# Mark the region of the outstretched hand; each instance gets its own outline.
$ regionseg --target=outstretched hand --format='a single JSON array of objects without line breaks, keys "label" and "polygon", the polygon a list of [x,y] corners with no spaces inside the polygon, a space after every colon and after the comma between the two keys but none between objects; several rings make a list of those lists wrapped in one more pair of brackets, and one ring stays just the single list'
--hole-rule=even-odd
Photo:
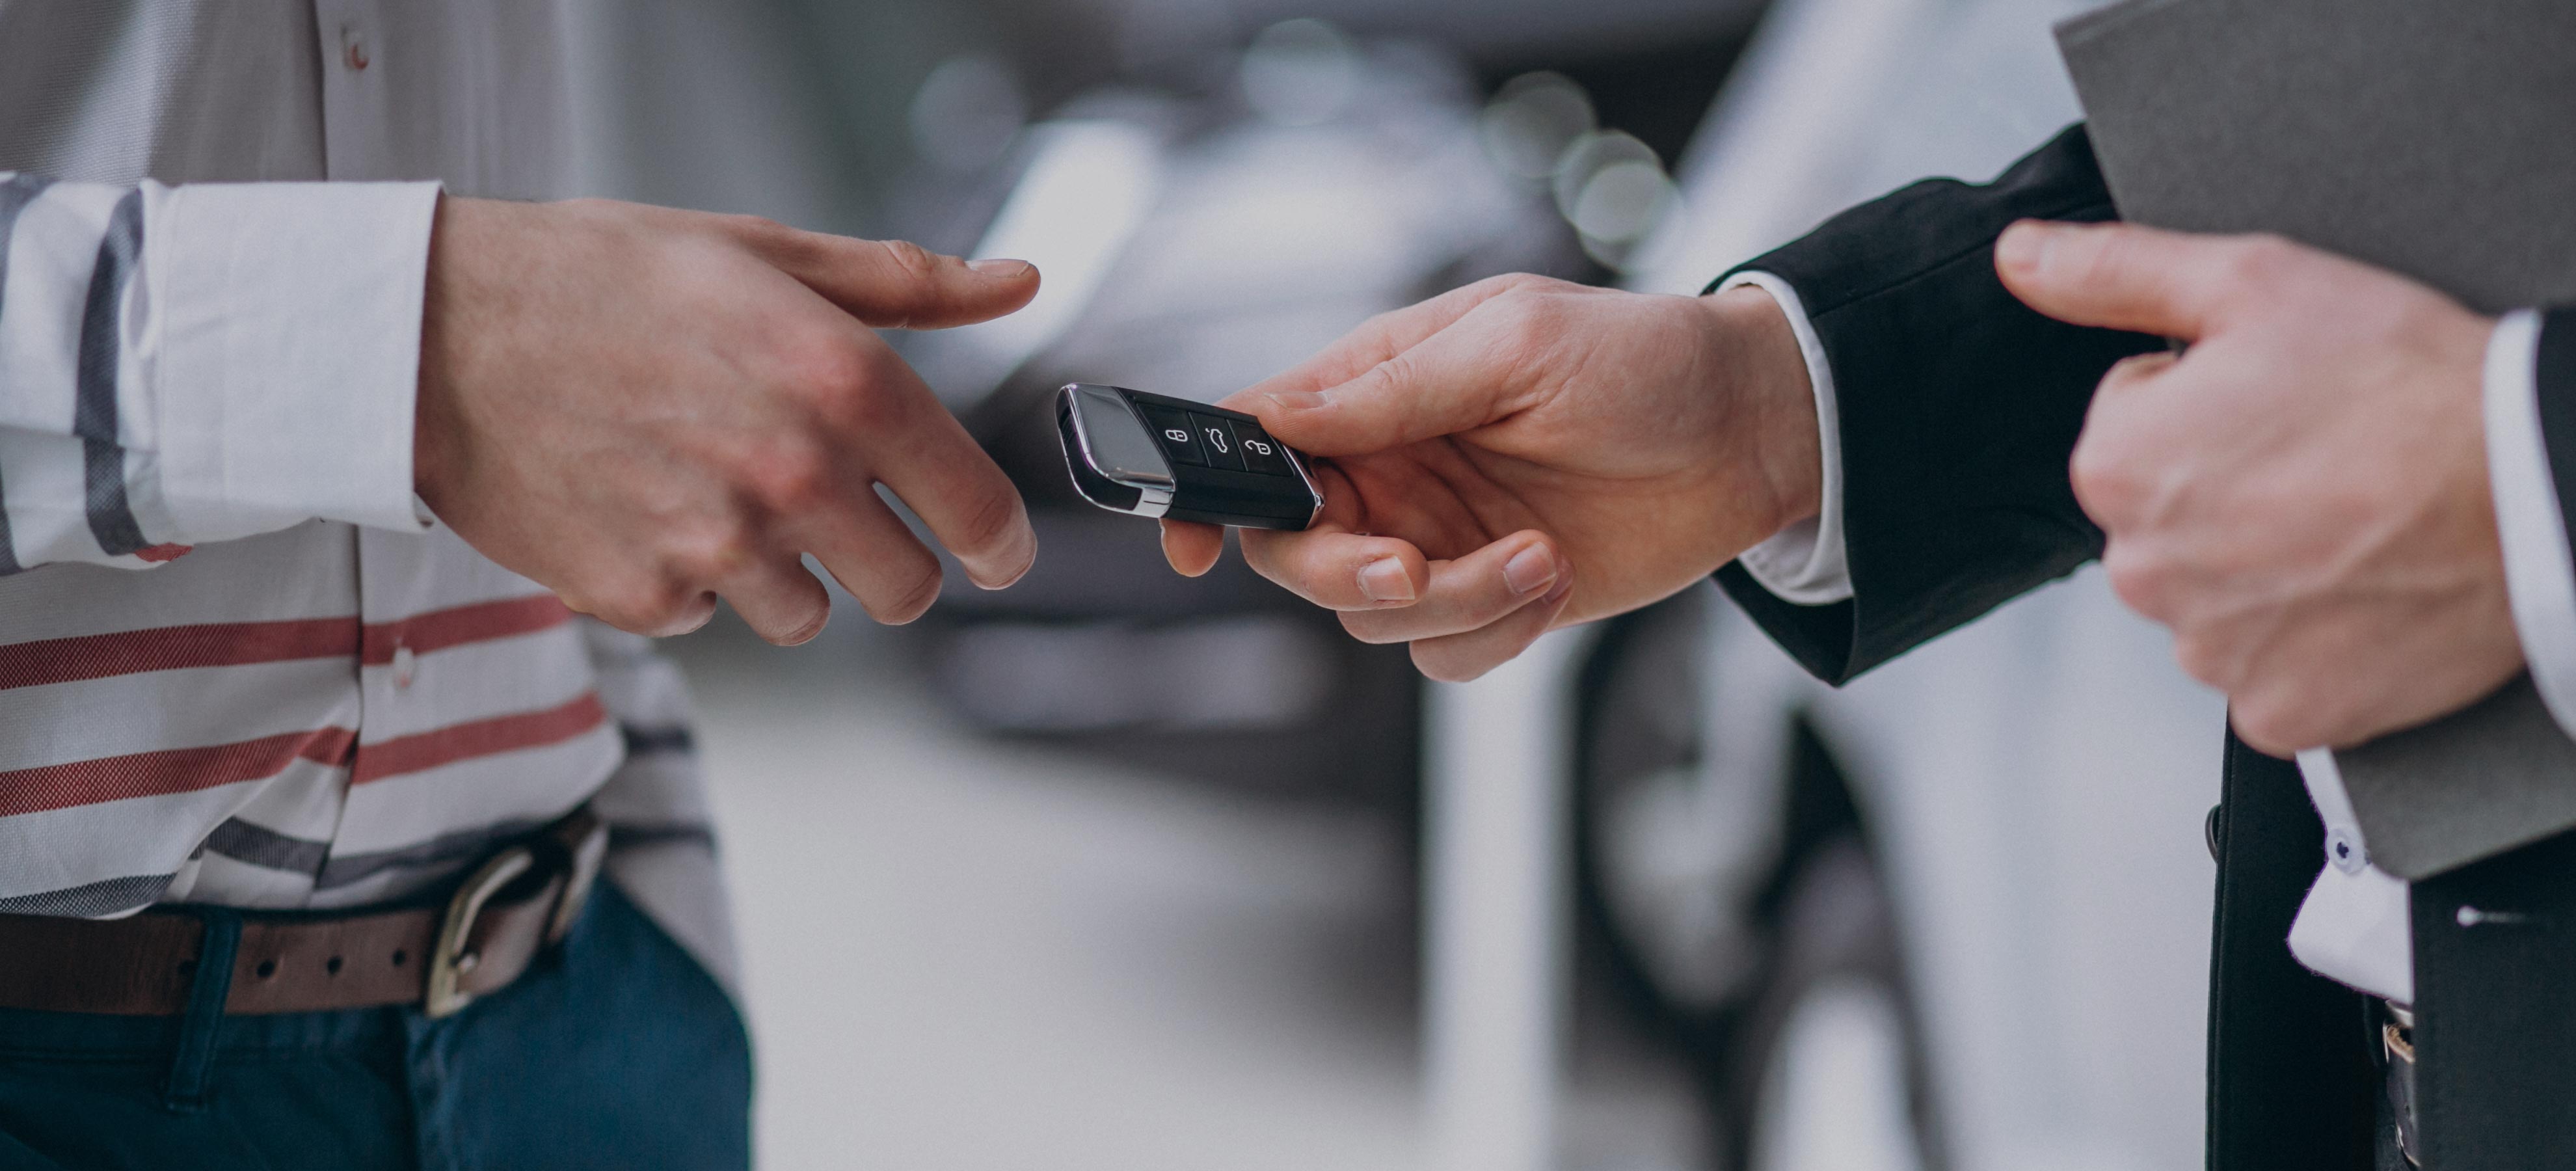
[{"label": "outstretched hand", "polygon": [[672,634],[706,622],[720,594],[770,642],[801,643],[823,628],[830,599],[799,559],[809,552],[879,621],[906,622],[926,609],[941,587],[940,563],[876,493],[879,484],[900,498],[987,589],[1010,584],[1032,564],[1036,540],[1014,485],[871,327],[936,328],[995,318],[1029,302],[1040,278],[1024,261],[968,263],[908,245],[803,232],[767,221],[594,200],[539,204],[445,197],[437,214],[428,279],[415,439],[416,490],[440,519],[485,556],[556,591],[572,607],[639,634]]},{"label": "outstretched hand", "polygon": [[[1472,679],[1518,654],[1545,630],[1633,609],[1678,591],[1817,507],[1819,462],[1814,402],[1793,335],[1772,298],[1752,288],[1699,298],[1628,293],[1527,276],[1505,275],[1373,319],[1301,366],[1228,398],[1223,405],[1256,414],[1272,435],[1314,457],[1326,505],[1313,528],[1295,533],[1243,530],[1242,551],[1252,568],[1314,603],[1338,611],[1345,628],[1365,642],[1410,642],[1415,663],[1434,679]],[[1183,574],[1204,574],[1222,554],[1223,531],[1206,524],[1165,521],[1165,554]]]}]

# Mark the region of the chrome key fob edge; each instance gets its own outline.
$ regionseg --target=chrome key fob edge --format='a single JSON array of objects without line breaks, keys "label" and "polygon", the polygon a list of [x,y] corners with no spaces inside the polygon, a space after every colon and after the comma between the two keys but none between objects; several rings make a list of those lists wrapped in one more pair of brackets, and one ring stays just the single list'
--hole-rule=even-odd
[{"label": "chrome key fob edge", "polygon": [[1185,400],[1099,384],[1072,383],[1058,390],[1056,408],[1059,435],[1077,492],[1094,504],[1114,512],[1251,528],[1303,531],[1319,516],[1323,501],[1304,456],[1269,437],[1251,415]]}]

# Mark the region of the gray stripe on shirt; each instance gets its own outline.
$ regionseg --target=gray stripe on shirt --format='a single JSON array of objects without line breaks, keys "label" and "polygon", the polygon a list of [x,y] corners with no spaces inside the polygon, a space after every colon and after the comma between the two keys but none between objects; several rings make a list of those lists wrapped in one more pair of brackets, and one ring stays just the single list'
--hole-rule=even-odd
[{"label": "gray stripe on shirt", "polygon": [[322,865],[316,879],[317,890],[350,885],[390,870],[427,867],[476,860],[506,839],[517,837],[544,827],[549,821],[514,821],[447,833],[413,845],[385,851],[332,857]]},{"label": "gray stripe on shirt", "polygon": [[79,342],[74,431],[84,442],[87,523],[103,551],[111,556],[129,554],[146,547],[128,500],[119,425],[118,383],[121,349],[120,306],[142,246],[141,191],[128,191],[115,206],[95,263],[87,293]]},{"label": "gray stripe on shirt", "polygon": [[330,849],[330,843],[293,837],[242,820],[236,817],[217,826],[204,842],[204,848],[216,854],[248,864],[315,877],[323,871]]},{"label": "gray stripe on shirt", "polygon": [[716,847],[712,828],[702,824],[675,823],[658,825],[612,825],[609,829],[609,847],[613,851],[669,844],[692,844],[713,852]]},{"label": "gray stripe on shirt", "polygon": [[627,754],[632,757],[660,754],[687,754],[695,751],[693,731],[687,726],[648,727],[630,724],[620,724],[620,732]]},{"label": "gray stripe on shirt", "polygon": [[115,878],[68,888],[0,898],[0,913],[68,917],[97,917],[140,908],[156,902],[167,889],[174,875],[162,874]]}]

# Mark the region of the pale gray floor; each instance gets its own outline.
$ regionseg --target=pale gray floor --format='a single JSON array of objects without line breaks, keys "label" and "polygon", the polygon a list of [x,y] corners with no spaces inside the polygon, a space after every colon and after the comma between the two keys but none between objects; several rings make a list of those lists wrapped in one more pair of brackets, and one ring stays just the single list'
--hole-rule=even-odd
[{"label": "pale gray floor", "polygon": [[[1409,864],[1391,819],[1360,810],[1248,802],[1208,786],[1152,777],[968,734],[920,692],[890,641],[846,617],[816,646],[777,652],[720,627],[671,643],[696,685],[724,855],[738,902],[760,1066],[759,1138],[763,1167],[1106,1171],[1361,1171],[1422,1166]],[[1669,1064],[1639,1045],[1586,1041],[1567,1130],[1569,1168],[1654,1171],[1690,1166],[1699,1141],[1688,1100]]]},{"label": "pale gray floor", "polygon": [[895,648],[842,641],[787,654],[702,638],[684,648],[702,704],[702,737],[741,919],[761,1069],[759,1125],[764,1166],[928,1169],[1391,1168],[1417,1165],[1416,1086],[1403,857],[1382,821],[1353,813],[1241,804],[1216,793],[973,738],[951,725],[898,671],[857,666]]}]

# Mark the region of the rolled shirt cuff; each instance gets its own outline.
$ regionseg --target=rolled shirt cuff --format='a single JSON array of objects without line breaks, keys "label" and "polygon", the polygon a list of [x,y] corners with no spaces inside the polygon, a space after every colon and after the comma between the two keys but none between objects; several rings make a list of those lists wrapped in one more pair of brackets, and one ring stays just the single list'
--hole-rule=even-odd
[{"label": "rolled shirt cuff", "polygon": [[2561,727],[2576,736],[2576,566],[2540,420],[2535,372],[2542,322],[2539,313],[2524,309],[2504,316],[2490,337],[2484,369],[2483,406],[2489,470],[2511,610],[2530,673],[2547,708]]},{"label": "rolled shirt cuff", "polygon": [[171,188],[147,183],[147,263],[158,313],[150,363],[160,421],[161,488],[174,525],[191,542],[248,536],[317,518],[409,531],[423,527],[413,496],[413,433],[426,272],[439,183],[208,183]]},{"label": "rolled shirt cuff", "polygon": [[1820,511],[1817,516],[1790,526],[1740,555],[1739,562],[1755,582],[1783,600],[1804,605],[1826,605],[1852,598],[1853,593],[1843,532],[1843,475],[1834,384],[1821,343],[1795,289],[1773,274],[1746,270],[1729,276],[1715,292],[1746,286],[1760,288],[1775,300],[1791,327],[1805,365],[1817,412],[1821,475]]}]

